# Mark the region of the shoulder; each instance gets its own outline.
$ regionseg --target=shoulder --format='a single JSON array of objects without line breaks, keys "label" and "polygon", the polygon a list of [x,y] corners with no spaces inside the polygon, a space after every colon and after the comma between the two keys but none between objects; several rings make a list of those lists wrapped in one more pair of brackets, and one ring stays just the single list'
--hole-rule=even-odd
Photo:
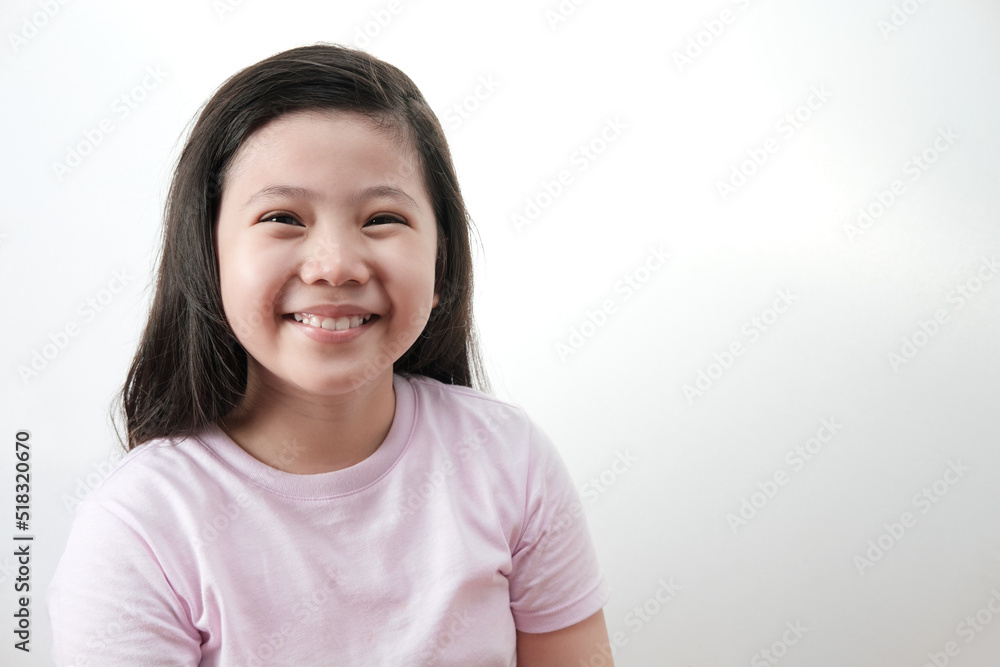
[{"label": "shoulder", "polygon": [[453,444],[459,446],[477,443],[481,446],[488,441],[495,443],[494,447],[517,447],[536,440],[540,430],[522,407],[469,387],[446,384],[423,376],[414,375],[406,377],[414,392],[414,407],[416,428],[429,428],[449,438]]},{"label": "shoulder", "polygon": [[413,388],[418,398],[424,400],[455,407],[462,406],[472,410],[492,412],[500,410],[524,415],[523,409],[513,403],[504,401],[484,392],[467,386],[447,384],[435,379],[420,375],[406,375],[405,378]]},{"label": "shoulder", "polygon": [[559,452],[544,430],[520,406],[469,387],[450,385],[422,376],[407,376],[414,393],[415,418],[413,439],[420,440],[433,439],[459,462],[479,461],[485,464],[497,475],[510,476],[523,484],[532,470],[562,464]]},{"label": "shoulder", "polygon": [[193,500],[204,492],[206,479],[217,477],[221,462],[201,440],[206,436],[204,432],[187,437],[154,439],[140,445],[127,453],[109,473],[80,501],[77,511],[101,507],[120,517],[145,513],[156,514],[180,502]]}]

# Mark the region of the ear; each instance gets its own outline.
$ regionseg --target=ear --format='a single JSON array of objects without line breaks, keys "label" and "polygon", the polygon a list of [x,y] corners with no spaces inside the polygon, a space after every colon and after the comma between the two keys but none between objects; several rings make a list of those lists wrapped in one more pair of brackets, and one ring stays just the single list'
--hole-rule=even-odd
[{"label": "ear", "polygon": [[439,297],[439,293],[435,291],[432,303],[432,308],[434,308],[438,306],[440,300]]}]

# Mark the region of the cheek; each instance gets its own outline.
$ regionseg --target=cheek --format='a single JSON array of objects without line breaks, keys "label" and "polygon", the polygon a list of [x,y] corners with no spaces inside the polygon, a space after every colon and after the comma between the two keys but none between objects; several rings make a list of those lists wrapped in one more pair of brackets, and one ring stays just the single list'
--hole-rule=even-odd
[{"label": "cheek", "polygon": [[416,254],[410,254],[404,258],[400,258],[399,266],[400,270],[395,276],[398,291],[405,302],[407,311],[406,328],[414,331],[418,334],[425,326],[434,304],[436,248],[432,246]]},{"label": "cheek", "polygon": [[394,259],[394,279],[402,290],[406,291],[415,304],[432,299],[434,290],[436,261],[436,246],[423,245],[418,252],[413,252],[411,248],[402,252]]},{"label": "cheek", "polygon": [[225,315],[241,343],[245,345],[254,338],[254,334],[276,317],[274,304],[281,296],[281,288],[285,283],[275,271],[268,272],[264,267],[275,266],[272,258],[270,262],[254,252],[252,247],[227,246],[219,254],[220,291]]}]

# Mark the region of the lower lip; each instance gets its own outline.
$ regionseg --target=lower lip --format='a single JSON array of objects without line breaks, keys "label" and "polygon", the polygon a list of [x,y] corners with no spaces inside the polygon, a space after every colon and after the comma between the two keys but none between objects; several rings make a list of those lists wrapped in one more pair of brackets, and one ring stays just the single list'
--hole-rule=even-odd
[{"label": "lower lip", "polygon": [[366,322],[360,326],[343,330],[333,330],[316,327],[297,321],[290,315],[285,318],[286,320],[305,334],[317,342],[326,343],[342,343],[351,341],[361,335],[373,324],[379,320],[378,316],[374,315]]}]

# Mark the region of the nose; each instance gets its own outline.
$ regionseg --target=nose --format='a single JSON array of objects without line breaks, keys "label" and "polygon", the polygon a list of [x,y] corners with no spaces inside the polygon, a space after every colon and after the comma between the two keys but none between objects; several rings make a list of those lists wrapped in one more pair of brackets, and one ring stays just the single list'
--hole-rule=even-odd
[{"label": "nose", "polygon": [[351,283],[365,284],[371,276],[362,239],[353,239],[349,231],[321,231],[317,228],[310,241],[303,246],[304,255],[300,270],[300,278],[308,284],[324,281],[334,286],[340,286]]}]

